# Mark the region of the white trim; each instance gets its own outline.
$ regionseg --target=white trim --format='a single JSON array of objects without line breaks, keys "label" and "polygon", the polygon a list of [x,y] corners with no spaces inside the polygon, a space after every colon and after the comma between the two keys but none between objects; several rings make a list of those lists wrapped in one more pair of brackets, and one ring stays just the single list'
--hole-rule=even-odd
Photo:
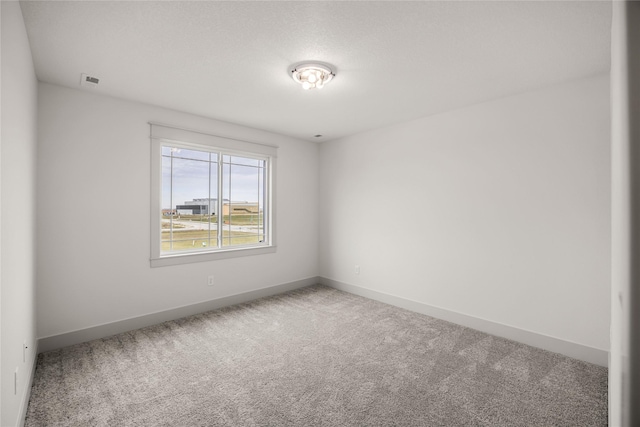
[{"label": "white trim", "polygon": [[412,300],[326,278],[320,276],[320,283],[337,289],[392,305],[471,328],[493,335],[508,339],[556,353],[562,354],[570,357],[601,366],[607,367],[609,354],[607,350],[595,348],[526,330],[496,322],[433,306]]},{"label": "white trim", "polygon": [[161,200],[162,194],[161,181],[162,183],[162,166],[161,145],[152,140],[150,145],[151,173],[150,191],[151,195],[150,216],[151,236],[150,240],[151,246],[151,260],[160,259],[161,219],[158,213],[158,207],[162,208]]},{"label": "white trim", "polygon": [[271,296],[320,283],[320,278],[312,277],[287,283],[267,287],[232,295],[194,304],[188,305],[135,317],[60,334],[41,338],[38,341],[40,352],[45,352],[97,339],[103,338],[125,332],[177,319],[218,309],[224,307],[239,304],[261,298]]},{"label": "white trim", "polygon": [[254,247],[236,247],[228,249],[198,253],[178,253],[150,259],[150,263],[151,267],[159,267],[192,263],[211,261],[232,258],[265,254],[274,253],[278,250],[274,244],[270,246]]},{"label": "white trim", "polygon": [[39,344],[37,339],[35,345],[34,351],[28,353],[33,356],[30,365],[29,363],[30,370],[28,374],[21,400],[20,405],[18,412],[18,419],[16,425],[18,427],[23,427],[25,423],[32,387],[34,380],[38,357],[39,351]]},{"label": "white trim", "polygon": [[[258,299],[309,286],[319,283],[340,290],[468,327],[490,334],[598,365],[606,367],[609,357],[608,351],[591,347],[499,323],[432,306],[411,300],[322,277],[309,278],[219,298],[203,302],[153,313],[56,335],[40,338],[36,345],[37,351],[44,352],[149,326],[176,319]],[[37,358],[35,355],[33,364],[34,368]],[[32,381],[34,369],[31,374]]]},{"label": "white trim", "polygon": [[[276,252],[275,231],[275,176],[277,153],[277,146],[256,143],[212,135],[203,132],[191,130],[150,122],[151,157],[150,210],[150,267],[159,267],[217,260],[245,256],[250,256]],[[263,209],[267,241],[261,244],[210,249],[206,251],[171,253],[161,253],[161,219],[157,213],[162,201],[162,145],[167,142],[180,147],[203,150],[208,148],[215,152],[230,155],[246,155],[265,160],[266,172],[264,187],[266,191]],[[222,199],[220,189],[222,181],[218,178],[218,212],[222,212]],[[219,158],[218,170],[220,175],[223,168]]]},{"label": "white trim", "polygon": [[204,145],[236,151],[247,152],[265,155],[271,157],[276,157],[278,146],[267,144],[254,142],[216,135],[201,131],[188,129],[154,122],[149,122],[151,129],[151,138],[172,141],[192,143],[200,145]]}]

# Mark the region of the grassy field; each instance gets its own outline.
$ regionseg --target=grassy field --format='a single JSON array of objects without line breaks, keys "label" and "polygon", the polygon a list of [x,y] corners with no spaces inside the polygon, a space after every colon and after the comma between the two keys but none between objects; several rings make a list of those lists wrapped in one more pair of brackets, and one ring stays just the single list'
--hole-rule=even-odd
[{"label": "grassy field", "polygon": [[[227,215],[223,216],[223,221],[225,224],[242,225],[259,225],[263,223],[263,214],[234,214],[232,215]],[[180,215],[173,218],[176,220],[185,221],[217,223],[217,214],[210,217],[205,215]],[[163,222],[163,228],[169,228],[168,222]],[[163,216],[162,219],[166,220],[170,218]]]},{"label": "grassy field", "polygon": [[[216,247],[217,243],[217,239],[216,230],[211,230],[211,242],[209,239],[209,232],[206,230],[177,230],[173,232],[173,251],[186,250],[192,250],[206,248],[211,246]],[[251,233],[236,231],[223,230],[223,246],[239,245],[248,244],[259,243],[262,236]],[[162,251],[171,251],[170,233],[166,232],[162,234]]]},{"label": "grassy field", "polygon": [[[163,221],[161,221],[164,232],[162,234],[162,251],[170,251],[191,250],[200,249],[217,246],[217,232],[215,228],[211,230],[211,236],[209,230],[197,230],[185,229],[185,225],[176,222],[172,223],[167,221],[168,217],[162,217]],[[223,229],[223,239],[222,243],[223,247],[228,246],[259,243],[263,236],[258,235],[254,232],[232,231]],[[250,226],[256,226],[263,225],[263,219],[262,214],[234,214],[232,215],[224,215],[223,220],[225,225]],[[216,224],[219,218],[215,215],[211,216],[199,215],[182,215],[172,218],[177,221],[190,221],[204,223],[210,222]],[[168,232],[173,224],[173,233]],[[173,239],[173,248],[171,248],[171,239]]]}]

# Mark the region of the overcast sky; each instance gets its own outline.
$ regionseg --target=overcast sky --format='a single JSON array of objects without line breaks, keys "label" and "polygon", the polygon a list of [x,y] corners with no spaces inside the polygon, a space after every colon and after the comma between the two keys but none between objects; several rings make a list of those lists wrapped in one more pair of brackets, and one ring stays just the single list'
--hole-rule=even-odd
[{"label": "overcast sky", "polygon": [[[182,150],[173,159],[173,165],[171,165],[171,157],[163,155],[162,202],[162,209],[170,209],[171,184],[173,187],[173,207],[183,204],[187,201],[200,198],[217,198],[218,163],[205,160],[207,153]],[[223,164],[223,198],[236,202],[244,201],[249,202],[262,202],[262,198],[258,188],[263,184],[260,178],[261,169],[254,166],[235,164]],[[253,160],[241,161],[242,158],[234,157],[234,163],[257,163]],[[171,180],[171,167],[173,167],[173,180]],[[187,159],[181,157],[192,157]]]}]

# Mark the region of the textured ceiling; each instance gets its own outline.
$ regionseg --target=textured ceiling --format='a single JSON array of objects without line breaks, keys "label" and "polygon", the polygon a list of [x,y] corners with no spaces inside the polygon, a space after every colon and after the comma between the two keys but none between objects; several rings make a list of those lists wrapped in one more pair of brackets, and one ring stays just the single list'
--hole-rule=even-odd
[{"label": "textured ceiling", "polygon": [[[609,72],[611,4],[607,2],[402,2],[353,2],[137,1],[98,2],[90,1],[22,1],[22,7],[38,80],[79,89],[81,72],[101,78],[95,92],[148,103],[314,141],[327,140],[577,78]],[[290,64],[313,59],[335,65],[337,77],[321,91],[303,91],[287,74]]]}]

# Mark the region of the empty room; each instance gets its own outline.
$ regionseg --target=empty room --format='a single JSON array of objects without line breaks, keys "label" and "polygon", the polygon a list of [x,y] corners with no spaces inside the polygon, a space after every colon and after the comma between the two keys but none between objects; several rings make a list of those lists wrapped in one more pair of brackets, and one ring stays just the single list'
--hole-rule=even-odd
[{"label": "empty room", "polygon": [[588,1],[1,1],[0,280],[1,426],[640,426],[638,357],[639,269],[632,261],[640,240],[639,216],[640,132],[632,119],[640,114],[640,56],[640,6],[632,2]]}]

